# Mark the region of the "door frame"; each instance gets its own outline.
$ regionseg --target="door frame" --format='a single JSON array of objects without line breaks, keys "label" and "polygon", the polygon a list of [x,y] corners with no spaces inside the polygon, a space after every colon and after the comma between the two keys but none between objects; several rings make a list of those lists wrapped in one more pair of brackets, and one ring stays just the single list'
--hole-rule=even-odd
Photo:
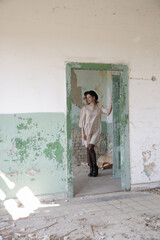
[{"label": "door frame", "polygon": [[130,190],[130,165],[129,142],[129,113],[128,90],[128,65],[114,64],[89,63],[83,63],[71,62],[66,64],[66,100],[67,104],[66,121],[67,144],[67,150],[66,154],[67,160],[67,196],[72,198],[74,193],[73,184],[73,171],[72,148],[72,128],[71,113],[72,109],[71,94],[71,71],[74,70],[112,70],[114,75],[120,75],[120,132],[120,143],[121,165],[121,186],[122,190]]},{"label": "door frame", "polygon": [[112,143],[113,147],[112,151],[113,161],[113,177],[116,178],[121,178],[121,161],[120,136],[121,132],[120,134],[120,104],[121,106],[120,97],[120,82],[121,84],[120,77],[122,76],[112,74],[112,119],[113,135],[113,139]]}]

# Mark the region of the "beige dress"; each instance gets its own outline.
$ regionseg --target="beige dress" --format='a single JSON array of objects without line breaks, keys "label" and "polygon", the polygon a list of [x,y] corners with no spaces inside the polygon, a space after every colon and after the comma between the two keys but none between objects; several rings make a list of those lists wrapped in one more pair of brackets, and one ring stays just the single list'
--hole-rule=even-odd
[{"label": "beige dress", "polygon": [[84,128],[84,132],[87,138],[87,140],[84,140],[82,137],[82,145],[85,145],[83,146],[88,147],[89,144],[100,145],[101,135],[102,128],[101,125],[101,117],[102,113],[108,114],[106,113],[108,113],[107,109],[102,106],[96,105],[95,106],[89,105],[85,105],[81,110],[80,118],[79,122],[79,126],[80,128]]}]

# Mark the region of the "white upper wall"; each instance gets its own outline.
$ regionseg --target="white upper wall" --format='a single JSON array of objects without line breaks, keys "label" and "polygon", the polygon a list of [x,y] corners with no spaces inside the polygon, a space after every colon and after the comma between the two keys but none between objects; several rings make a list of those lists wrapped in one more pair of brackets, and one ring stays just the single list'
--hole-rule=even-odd
[{"label": "white upper wall", "polygon": [[[1,82],[0,87],[0,113],[31,112],[65,112],[65,65],[67,61],[88,62],[115,63],[124,63],[128,65],[131,71],[129,75],[133,78],[140,78],[151,79],[153,74],[159,80],[160,56],[160,0],[150,0],[80,0],[16,0],[12,1],[2,0],[0,3],[0,78]],[[131,85],[133,89],[137,86],[137,82]],[[131,100],[130,105],[135,106]]]},{"label": "white upper wall", "polygon": [[[160,0],[33,0],[16,0],[12,1],[0,0],[0,7],[0,113],[35,112],[66,112],[66,79],[65,70],[66,62],[91,62],[104,63],[127,64],[130,70],[129,83],[130,138],[131,172],[131,180],[132,184],[136,184],[144,182],[160,181],[160,168],[159,164],[160,152],[159,140],[160,136],[160,110],[159,106],[160,98]],[[156,81],[151,80],[152,76],[156,77]],[[145,169],[150,169],[150,176],[148,173]]]}]

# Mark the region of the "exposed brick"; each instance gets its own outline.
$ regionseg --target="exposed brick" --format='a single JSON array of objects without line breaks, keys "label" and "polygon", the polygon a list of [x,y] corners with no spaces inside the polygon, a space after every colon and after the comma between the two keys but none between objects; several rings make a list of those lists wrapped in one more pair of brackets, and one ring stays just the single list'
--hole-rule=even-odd
[{"label": "exposed brick", "polygon": [[[72,132],[72,137],[73,155],[74,163],[76,164],[80,164],[81,162],[86,163],[87,161],[87,152],[85,147],[83,146],[82,145],[81,134],[77,129],[73,129]],[[106,155],[107,153],[107,151],[106,150],[99,147],[95,147],[96,155],[97,153],[97,158],[102,155]]]}]

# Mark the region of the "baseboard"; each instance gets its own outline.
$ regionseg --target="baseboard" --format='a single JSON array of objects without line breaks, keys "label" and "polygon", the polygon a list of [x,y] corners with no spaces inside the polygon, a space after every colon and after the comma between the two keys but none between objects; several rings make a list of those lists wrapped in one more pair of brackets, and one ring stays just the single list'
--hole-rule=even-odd
[{"label": "baseboard", "polygon": [[131,187],[131,191],[134,190],[139,190],[144,189],[155,188],[160,187],[160,181],[156,182],[144,183],[132,184]]}]

